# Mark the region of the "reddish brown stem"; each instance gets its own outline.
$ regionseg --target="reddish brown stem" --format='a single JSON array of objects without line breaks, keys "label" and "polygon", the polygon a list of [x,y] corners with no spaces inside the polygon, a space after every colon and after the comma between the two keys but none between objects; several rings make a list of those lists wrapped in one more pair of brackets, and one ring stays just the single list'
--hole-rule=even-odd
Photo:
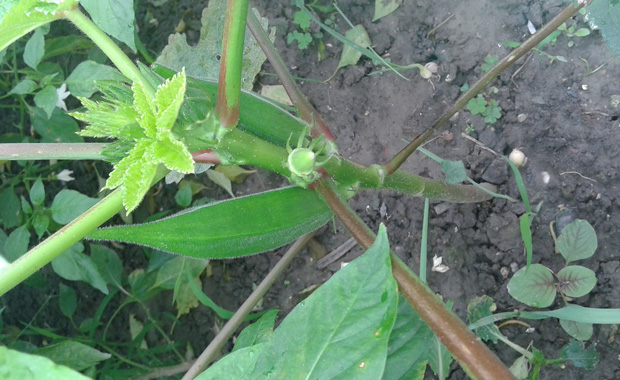
[{"label": "reddish brown stem", "polygon": [[[451,310],[446,307],[443,303],[394,253],[390,252],[393,274],[398,284],[400,291],[421,317],[469,375],[476,379],[481,380],[514,379],[514,377],[506,367],[467,327]],[[368,249],[373,243],[376,236],[370,229],[338,194],[332,181],[325,180],[319,180],[313,188],[324,197],[331,208],[350,233],[364,249]]]},{"label": "reddish brown stem", "polygon": [[193,152],[192,155],[194,162],[201,163],[213,164],[217,165],[221,164],[221,162],[217,154],[217,153],[210,149],[195,152]]}]

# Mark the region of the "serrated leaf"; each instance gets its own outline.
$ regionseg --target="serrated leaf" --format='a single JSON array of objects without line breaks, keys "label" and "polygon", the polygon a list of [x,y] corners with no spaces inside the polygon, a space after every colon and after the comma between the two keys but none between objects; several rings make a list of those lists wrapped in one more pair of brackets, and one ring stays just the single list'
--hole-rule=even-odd
[{"label": "serrated leaf", "polygon": [[587,369],[594,369],[600,358],[598,353],[596,351],[594,345],[590,345],[586,350],[583,343],[576,340],[571,339],[568,345],[564,346],[561,352],[562,358],[571,361],[574,366]]},{"label": "serrated leaf", "polygon": [[389,338],[397,314],[397,299],[396,284],[391,272],[388,241],[385,227],[381,225],[375,242],[365,253],[335,274],[331,279],[298,305],[282,322],[259,355],[252,373],[247,378],[261,378],[268,372],[272,378],[285,379],[315,378],[328,379],[336,378],[353,379],[379,379],[384,370]]},{"label": "serrated leaf", "polygon": [[108,295],[108,290],[105,281],[99,272],[97,267],[90,257],[81,252],[84,250],[82,243],[77,243],[69,249],[52,260],[52,267],[59,276],[70,281],[82,281],[86,282],[103,293]]},{"label": "serrated leaf", "polygon": [[257,321],[245,328],[238,336],[232,352],[237,351],[243,348],[254,346],[254,345],[267,342],[271,338],[275,324],[275,319],[279,310],[269,310]]},{"label": "serrated leaf", "polygon": [[69,367],[77,371],[83,370],[111,357],[111,355],[100,351],[84,344],[75,341],[67,340],[60,343],[49,345],[45,347],[36,349],[31,353],[38,355],[43,356],[48,358],[58,365]]},{"label": "serrated leaf", "polygon": [[462,161],[457,161],[443,160],[441,166],[442,173],[445,175],[445,182],[452,185],[457,184],[467,180],[467,174],[464,165]]},{"label": "serrated leaf", "polygon": [[59,307],[63,315],[70,319],[72,318],[77,308],[77,295],[74,289],[61,283],[59,285],[59,290],[58,299]]},{"label": "serrated leaf", "polygon": [[89,378],[67,367],[57,364],[45,357],[23,353],[0,346],[0,378],[8,379],[32,380],[49,378],[53,379],[74,380],[89,380]]},{"label": "serrated leaf", "polygon": [[399,298],[397,317],[390,336],[385,368],[382,379],[387,380],[410,379],[420,379],[420,373],[423,377],[429,358],[429,343],[433,340],[434,336],[432,332],[401,294]]},{"label": "serrated leaf", "polygon": [[564,228],[557,240],[556,247],[568,263],[578,260],[586,259],[592,256],[595,252],[598,246],[596,233],[592,226],[585,220],[577,219]]},{"label": "serrated leaf", "polygon": [[80,3],[87,11],[95,24],[105,32],[110,35],[129,46],[134,53],[136,50],[134,32],[134,19],[135,17],[133,0],[81,0]]},{"label": "serrated leaf", "polygon": [[183,68],[181,71],[158,87],[154,101],[156,106],[157,112],[156,116],[157,134],[170,131],[176,120],[185,95],[186,83],[185,69]]},{"label": "serrated leaf", "polygon": [[[360,24],[345,33],[345,38],[362,47],[362,48],[366,48],[370,47],[372,43],[365,28]],[[337,68],[338,69],[351,65],[356,65],[362,54],[350,45],[345,43],[342,52]]]},{"label": "serrated leaf", "polygon": [[[325,224],[331,217],[332,213],[325,203],[311,191],[290,187],[203,206],[148,224],[110,227],[97,230],[87,236],[91,239],[112,240],[149,246],[163,251],[201,258],[230,258],[258,253],[279,247]],[[202,228],[198,234],[195,229],[199,224]]]},{"label": "serrated leaf", "polygon": [[[185,34],[174,34],[168,37],[168,44],[157,59],[155,63],[180,72],[184,66],[188,76],[205,80],[217,81],[219,74],[220,57],[222,49],[222,42],[224,22],[226,11],[226,0],[217,1],[210,1],[207,8],[203,10],[201,21],[200,39],[195,46],[188,46]],[[252,90],[254,80],[266,58],[251,33],[245,33],[244,56],[242,67],[242,89]],[[261,18],[257,11],[251,10],[255,12],[265,30],[267,30],[267,18]],[[275,40],[275,27],[270,34],[271,41]]]},{"label": "serrated leaf", "polygon": [[595,272],[583,266],[572,265],[564,268],[558,272],[557,276],[559,281],[558,287],[558,291],[569,297],[575,298],[583,296],[589,293],[593,289],[597,282]]},{"label": "serrated leaf", "polygon": [[132,85],[133,97],[133,103],[135,110],[139,116],[139,124],[142,128],[146,136],[150,138],[156,138],[157,133],[156,128],[156,115],[157,111],[154,100],[150,95],[146,93],[145,89],[139,81],[135,81]]},{"label": "serrated leaf", "polygon": [[93,198],[91,198],[77,191],[68,189],[62,189],[55,197],[51,205],[52,218],[58,223],[63,225],[69,223],[91,207],[95,205],[100,200]]},{"label": "serrated leaf", "polygon": [[210,170],[206,172],[208,178],[213,182],[228,192],[233,198],[235,197],[232,190],[231,180],[223,173],[214,170]]},{"label": "serrated leaf", "polygon": [[593,334],[593,325],[590,323],[577,322],[568,320],[560,319],[559,321],[561,326],[567,334],[578,340],[583,341],[587,340],[591,338]]},{"label": "serrated leaf", "polygon": [[159,140],[153,145],[152,152],[155,157],[169,169],[184,173],[193,173],[194,169],[194,162],[190,153],[182,142],[170,137],[171,138]]},{"label": "serrated leaf", "polygon": [[540,264],[533,264],[528,268],[522,268],[516,272],[508,284],[508,291],[510,295],[518,301],[533,307],[542,308],[547,307],[553,303],[556,295],[555,281],[551,272],[548,268]]},{"label": "serrated leaf", "polygon": [[65,81],[72,96],[89,98],[91,95],[99,89],[95,81],[106,80],[110,80],[121,81],[125,79],[123,75],[116,69],[110,66],[88,60],[81,63],[76,67]]},{"label": "serrated leaf", "polygon": [[601,32],[611,52],[616,56],[620,56],[620,25],[617,20],[620,19],[620,5],[616,2],[605,0],[599,0],[593,2],[586,8],[587,12],[585,19],[588,23],[591,29],[599,29]]},{"label": "serrated leaf", "polygon": [[[495,303],[491,297],[485,295],[477,297],[471,300],[467,308],[467,319],[470,324],[475,322],[485,317],[492,315],[492,311],[496,309]],[[486,342],[487,341],[491,341],[496,344],[498,340],[498,336],[503,336],[499,329],[495,324],[490,324],[476,329],[475,334]]]},{"label": "serrated leaf", "polygon": [[40,176],[37,179],[32,186],[30,190],[29,196],[31,201],[34,206],[40,206],[42,205],[45,198],[45,191],[43,183]]},{"label": "serrated leaf", "polygon": [[379,19],[388,15],[396,10],[401,4],[403,0],[375,0],[375,7],[373,19],[373,22]]},{"label": "serrated leaf", "polygon": [[43,31],[41,29],[37,29],[25,45],[23,58],[25,63],[29,66],[36,71],[37,67],[41,61],[41,60],[44,55],[44,48],[45,44]]}]

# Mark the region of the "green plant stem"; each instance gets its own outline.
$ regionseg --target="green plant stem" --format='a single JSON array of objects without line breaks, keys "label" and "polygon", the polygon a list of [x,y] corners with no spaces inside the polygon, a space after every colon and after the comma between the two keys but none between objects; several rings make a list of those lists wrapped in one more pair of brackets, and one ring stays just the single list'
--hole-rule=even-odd
[{"label": "green plant stem", "polygon": [[248,11],[248,0],[227,0],[226,14],[219,75],[218,94],[215,109],[216,114],[222,126],[226,128],[232,128],[236,127],[239,120],[239,113],[243,56],[245,33],[246,19]]},{"label": "green plant stem", "polygon": [[[514,379],[513,375],[499,360],[467,327],[395,254],[391,251],[392,270],[400,291],[438,338],[453,355],[468,374],[475,379],[481,380]],[[325,199],[336,215],[363,249],[367,249],[374,243],[375,235],[369,228],[338,194],[334,184],[326,180],[321,180],[314,187]]]},{"label": "green plant stem", "polygon": [[249,12],[247,18],[247,25],[254,37],[266,56],[284,87],[288,95],[297,108],[302,119],[307,123],[312,126],[312,136],[315,138],[322,134],[329,141],[336,141],[324,120],[300,90],[287,68],[281,57],[273,45],[266,32],[262,27],[253,12]]},{"label": "green plant stem", "polygon": [[193,379],[201,373],[214,358],[221,348],[237,329],[244,320],[246,316],[250,314],[256,305],[264,296],[271,287],[275,281],[284,271],[289,266],[293,259],[313,236],[315,232],[311,232],[300,237],[295,242],[287,251],[279,262],[274,267],[246,300],[224,326],[213,340],[209,344],[196,361],[187,373],[183,376],[182,380],[189,380]]},{"label": "green plant stem", "polygon": [[447,123],[449,119],[468,103],[472,99],[478,95],[495,77],[499,75],[512,65],[525,54],[534,48],[545,38],[585,6],[590,1],[583,1],[575,8],[571,3],[565,9],[525,42],[511,52],[499,62],[469,89],[468,91],[458,98],[454,105],[439,118],[436,123],[421,134],[412,141],[392,158],[384,167],[388,176],[395,172],[415,150],[438,130]]},{"label": "green plant stem", "polygon": [[124,75],[132,81],[137,81],[141,83],[146,90],[151,96],[155,96],[155,90],[148,81],[122,50],[109,37],[78,9],[76,9],[64,12],[64,17],[69,20],[93,41],[109,58],[120,71]]},{"label": "green plant stem", "polygon": [[95,160],[102,160],[101,150],[109,144],[105,143],[9,143],[7,144],[0,144],[0,160],[78,160],[82,159]]},{"label": "green plant stem", "polygon": [[1,270],[0,277],[0,297],[18,284],[40,269],[80,240],[89,233],[109,219],[122,209],[122,193],[121,189],[117,189],[103,199],[83,214],[39,244],[17,260]]},{"label": "green plant stem", "polygon": [[422,232],[420,254],[420,280],[426,284],[427,259],[428,255],[427,249],[428,231],[429,207],[430,203],[428,198],[425,198],[424,206],[423,219]]}]

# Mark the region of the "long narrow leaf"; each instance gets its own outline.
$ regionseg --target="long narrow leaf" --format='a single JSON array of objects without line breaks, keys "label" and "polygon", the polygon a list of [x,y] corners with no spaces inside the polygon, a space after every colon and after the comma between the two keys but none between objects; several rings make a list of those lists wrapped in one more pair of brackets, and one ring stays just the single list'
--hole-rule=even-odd
[{"label": "long narrow leaf", "polygon": [[116,241],[137,244],[151,247],[162,251],[200,258],[229,258],[254,254],[277,248],[323,225],[331,218],[332,214],[327,205],[313,192],[299,188],[289,187],[248,196],[195,208],[155,222],[137,225],[119,226],[98,229],[86,237],[90,239]]}]

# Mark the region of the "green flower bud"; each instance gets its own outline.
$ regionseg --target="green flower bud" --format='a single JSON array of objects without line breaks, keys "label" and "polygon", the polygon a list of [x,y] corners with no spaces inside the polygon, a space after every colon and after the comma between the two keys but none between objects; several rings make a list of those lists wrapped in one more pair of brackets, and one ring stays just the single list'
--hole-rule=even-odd
[{"label": "green flower bud", "polygon": [[316,162],[316,155],[311,149],[307,148],[298,148],[289,153],[288,160],[289,168],[293,174],[300,176],[307,176],[313,173],[315,168]]}]

